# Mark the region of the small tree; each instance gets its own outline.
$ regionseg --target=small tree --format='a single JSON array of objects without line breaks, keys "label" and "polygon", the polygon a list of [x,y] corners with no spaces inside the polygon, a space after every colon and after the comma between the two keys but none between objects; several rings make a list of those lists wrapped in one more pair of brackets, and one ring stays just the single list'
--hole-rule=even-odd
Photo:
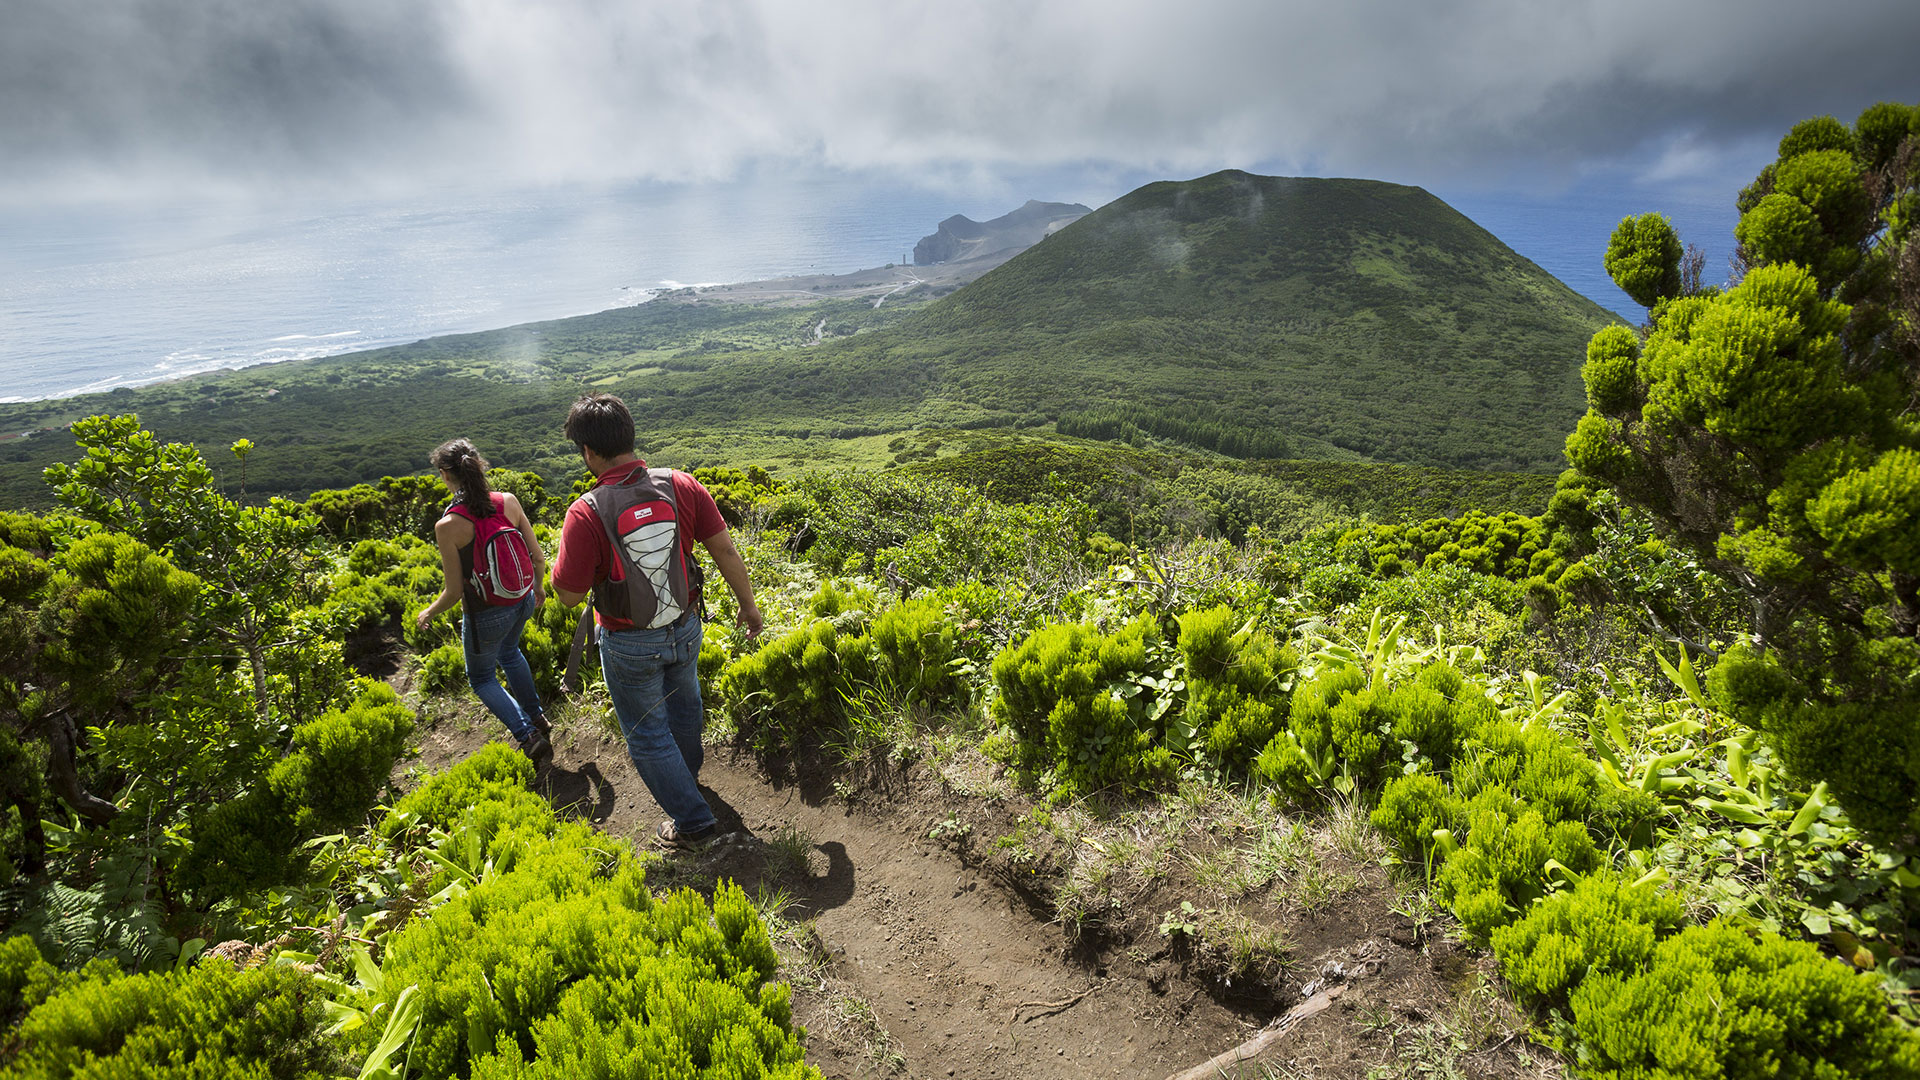
[{"label": "small tree", "polygon": [[[73,435],[85,456],[73,465],[57,464],[46,469],[45,479],[56,488],[61,505],[79,516],[128,535],[163,553],[204,582],[202,618],[205,632],[238,648],[250,665],[257,713],[264,724],[268,715],[268,653],[283,641],[292,612],[310,598],[317,526],[309,514],[279,499],[264,507],[239,506],[218,492],[212,472],[192,445],[161,442],[140,426],[137,416],[95,416],[73,424]],[[242,439],[232,449],[243,462],[252,444]]]},{"label": "small tree", "polygon": [[77,755],[82,729],[128,717],[181,671],[194,649],[187,631],[202,582],[134,539],[110,532],[79,537],[55,553],[50,532],[23,527],[32,520],[9,515],[20,528],[0,529],[0,565],[15,570],[0,593],[0,786],[20,814],[24,832],[23,866],[31,872],[42,868],[45,843],[39,824],[44,812],[42,771],[56,796],[88,820],[100,825],[114,818],[116,806],[87,789]]},{"label": "small tree", "polygon": [[1651,313],[1640,333],[1615,325],[1593,336],[1583,373],[1591,408],[1566,444],[1571,464],[1646,512],[1751,600],[1755,639],[1733,650],[1716,669],[1713,686],[1725,707],[1769,736],[1789,767],[1807,779],[1826,779],[1860,826],[1908,844],[1920,833],[1920,409],[1920,246],[1911,242],[1920,207],[1920,109],[1885,102],[1868,109],[1851,128],[1829,117],[1802,122],[1781,140],[1779,155],[1741,195],[1736,265],[1745,275],[1724,290],[1684,288],[1679,240],[1655,214],[1622,222],[1606,254],[1609,273]]}]

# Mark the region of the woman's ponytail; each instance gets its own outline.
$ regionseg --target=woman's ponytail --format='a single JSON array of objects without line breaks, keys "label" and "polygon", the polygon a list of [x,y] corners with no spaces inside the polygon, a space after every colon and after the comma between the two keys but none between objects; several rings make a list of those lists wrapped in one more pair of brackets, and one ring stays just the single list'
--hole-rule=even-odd
[{"label": "woman's ponytail", "polygon": [[460,488],[461,502],[474,517],[484,517],[492,512],[491,492],[485,475],[489,465],[469,440],[458,438],[443,444],[433,451],[429,461],[435,468],[451,474]]}]

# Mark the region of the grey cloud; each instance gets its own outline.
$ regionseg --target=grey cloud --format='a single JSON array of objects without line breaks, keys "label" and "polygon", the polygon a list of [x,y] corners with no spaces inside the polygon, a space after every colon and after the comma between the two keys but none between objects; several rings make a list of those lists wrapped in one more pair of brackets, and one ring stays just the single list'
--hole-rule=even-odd
[{"label": "grey cloud", "polygon": [[1575,4],[1524,0],[1126,3],[1113,0],[974,0],[961,4],[732,0],[679,4],[578,0],[287,0],[283,3],[0,0],[0,189],[26,193],[81,178],[138,188],[162,182],[435,184],[454,179],[540,180],[715,177],[764,161],[842,168],[1035,168],[1091,162],[1170,171],[1253,165],[1423,180],[1547,167],[1573,170],[1686,141],[1701,162],[1821,111],[1848,117],[1873,100],[1915,96],[1908,43],[1920,39],[1920,5],[1894,0],[1811,5],[1799,0],[1597,0]]},{"label": "grey cloud", "polygon": [[334,171],[346,155],[379,153],[379,145],[400,127],[427,133],[472,114],[464,76],[442,51],[448,33],[428,8],[309,0],[286,6],[240,2],[164,3],[147,0],[104,0],[77,5],[54,0],[11,0],[0,21],[0,153],[9,177],[58,176],[65,170],[134,171],[156,167],[222,174],[266,174],[283,169]]}]

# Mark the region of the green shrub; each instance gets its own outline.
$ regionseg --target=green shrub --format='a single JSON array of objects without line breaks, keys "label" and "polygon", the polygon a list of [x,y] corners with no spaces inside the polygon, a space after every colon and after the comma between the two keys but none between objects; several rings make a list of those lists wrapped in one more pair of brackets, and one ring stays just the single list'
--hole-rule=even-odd
[{"label": "green shrub", "polygon": [[964,699],[965,686],[955,677],[952,666],[959,654],[958,630],[949,619],[944,597],[938,593],[903,601],[881,613],[870,625],[867,636],[874,685],[909,702],[937,705]]},{"label": "green shrub", "polygon": [[1265,699],[1286,698],[1299,659],[1298,653],[1274,638],[1270,633],[1242,620],[1233,608],[1221,606],[1180,616],[1177,644],[1186,666],[1189,681],[1202,681],[1236,689],[1246,696]]},{"label": "green shrub", "polygon": [[263,780],[241,797],[212,807],[190,819],[191,846],[180,863],[180,878],[187,887],[226,896],[287,881],[299,873],[299,842],[318,833],[347,826],[366,812],[385,783],[413,728],[413,719],[388,685],[367,682],[358,697],[343,711],[330,712],[295,729],[288,754],[268,770]]},{"label": "green shrub", "polygon": [[714,633],[709,629],[703,636],[702,642],[696,665],[702,688],[703,701],[710,704],[719,700],[719,681],[727,665],[733,657],[733,652],[722,635]]},{"label": "green shrub", "polygon": [[330,1080],[346,1068],[333,1043],[322,1035],[325,992],[309,975],[287,966],[273,965],[241,971],[224,960],[207,960],[184,972],[126,975],[100,962],[67,979],[24,1017],[17,1031],[17,1052],[5,1075],[20,1080],[51,1080],[73,1076],[141,1078],[145,1080]]},{"label": "green shrub", "polygon": [[468,684],[462,643],[457,640],[441,646],[426,654],[420,661],[419,689],[427,693],[442,693],[465,688]]},{"label": "green shrub", "polygon": [[[410,544],[405,541],[414,539],[410,537],[405,540],[365,540],[355,544],[349,551],[347,567],[352,573],[366,577],[374,577],[384,574],[403,562]],[[420,546],[426,546],[423,541]]]},{"label": "green shrub", "polygon": [[402,542],[431,536],[432,525],[446,504],[446,490],[435,475],[384,477],[377,485],[357,484],[350,488],[316,491],[302,506],[318,517],[325,531],[344,540],[391,536]]},{"label": "green shrub", "polygon": [[[1367,692],[1367,676],[1357,668],[1343,665],[1324,669],[1312,682],[1293,693],[1286,730],[1276,735],[1262,751],[1254,766],[1259,774],[1296,799],[1311,794],[1338,769],[1347,748],[1338,745],[1334,732],[1333,714],[1336,707],[1351,696]],[[1378,754],[1378,733],[1350,732],[1371,740],[1371,746],[1356,747],[1370,759]],[[1352,721],[1354,713],[1350,710],[1346,719]]]},{"label": "green shrub", "polygon": [[1721,708],[1740,721],[1764,733],[1792,773],[1810,782],[1824,778],[1856,827],[1881,836],[1912,834],[1920,824],[1920,781],[1912,765],[1920,759],[1920,729],[1912,720],[1920,709],[1920,644],[1882,641],[1869,643],[1862,652],[1877,659],[1882,670],[1902,672],[1904,678],[1883,683],[1878,703],[1811,700],[1775,656],[1761,654],[1744,644],[1728,651],[1708,675],[1707,688]]},{"label": "green shrub", "polygon": [[[1234,687],[1215,683],[1190,680],[1183,718],[1199,745],[1188,750],[1203,749],[1207,757],[1229,773],[1244,773],[1258,754],[1272,739],[1283,714],[1270,702],[1251,697]],[[1277,695],[1282,704],[1286,699],[1284,695]]]},{"label": "green shrub", "polygon": [[47,562],[28,551],[10,546],[0,545],[0,602],[17,605],[39,590],[49,580],[50,572]]},{"label": "green shrub", "polygon": [[1512,720],[1499,720],[1484,725],[1468,743],[1468,751],[1454,769],[1454,788],[1468,799],[1489,786],[1500,785],[1541,814],[1547,822],[1585,821],[1592,815],[1600,782],[1595,764],[1572,741],[1542,725],[1526,727]]},{"label": "green shrub", "polygon": [[410,595],[398,587],[382,582],[354,578],[349,581],[336,587],[328,597],[323,607],[341,631],[348,632],[397,622],[407,614]]},{"label": "green shrub", "polygon": [[1165,746],[1155,746],[1155,726],[1144,718],[1144,702],[1126,690],[1146,667],[1147,644],[1158,636],[1149,618],[1140,617],[1109,635],[1087,624],[1067,623],[1047,625],[995,657],[990,670],[998,692],[995,714],[1013,728],[1020,765],[1034,771],[1051,771],[1059,784],[1055,796],[1065,798],[1113,786],[1134,787],[1171,769],[1171,755]]},{"label": "green shrub", "polygon": [[785,985],[768,983],[779,963],[764,927],[739,887],[727,882],[717,889],[711,907],[690,889],[657,899],[647,890],[642,866],[625,844],[612,844],[584,822],[559,823],[545,801],[525,789],[526,766],[485,750],[401,801],[394,820],[455,820],[456,860],[475,874],[471,888],[389,936],[381,991],[366,1005],[390,1010],[404,988],[417,986],[423,1021],[411,1052],[413,1067],[426,1077],[568,1077],[581,1075],[819,1077],[802,1062]]},{"label": "green shrub", "polygon": [[1394,778],[1388,781],[1370,818],[1375,827],[1405,850],[1419,852],[1424,856],[1433,846],[1433,833],[1439,829],[1457,830],[1460,826],[1461,804],[1438,777],[1429,772],[1418,772]]},{"label": "green shrub", "polygon": [[45,554],[51,550],[53,530],[49,526],[48,520],[29,513],[0,511],[0,546],[6,546],[30,552]]},{"label": "green shrub", "polygon": [[725,695],[731,704],[742,733],[751,736],[765,734],[782,743],[801,730],[834,727],[841,714],[843,692],[851,689],[852,680],[842,672],[848,661],[855,661],[857,671],[864,671],[865,649],[859,639],[842,634],[830,620],[816,619],[731,662],[723,672]]},{"label": "green shrub", "polygon": [[1813,945],[1769,934],[1756,941],[1732,926],[1716,923],[1686,929],[1655,946],[1647,968],[1632,974],[1599,973],[1586,978],[1570,996],[1575,1030],[1583,1044],[1582,1074],[1598,1078],[1659,1077],[1722,1077],[1733,1080],[1791,1077],[1920,1077],[1920,1051],[1911,1035],[1888,1021],[1886,1000],[1875,979],[1822,956]]},{"label": "green shrub", "polygon": [[1628,790],[1604,781],[1597,767],[1578,742],[1541,724],[1524,727],[1515,721],[1496,719],[1481,723],[1454,770],[1454,790],[1468,799],[1487,786],[1500,785],[1540,814],[1548,824],[1572,821],[1589,825],[1622,839],[1645,839],[1646,826],[1658,812],[1656,799],[1637,789]]},{"label": "green shrub", "polygon": [[1374,525],[1349,531],[1339,538],[1334,552],[1339,559],[1382,578],[1395,577],[1410,567],[1432,570],[1453,566],[1514,582],[1537,581],[1558,600],[1563,576],[1573,564],[1564,555],[1570,546],[1557,542],[1555,527],[1567,519],[1571,508],[1562,506],[1561,513],[1527,517],[1509,511],[1494,516],[1474,509],[1453,518],[1433,518],[1421,523]]},{"label": "green shrub", "polygon": [[15,935],[0,943],[0,1023],[12,1024],[19,1016],[21,1009],[37,1007],[60,982],[60,972],[45,959],[32,939],[25,935]]},{"label": "green shrub", "polygon": [[537,620],[529,620],[522,630],[519,646],[532,674],[536,688],[543,698],[549,698],[559,693],[571,642],[570,638],[563,640],[555,639]]},{"label": "green shrub", "polygon": [[1221,606],[1180,616],[1177,644],[1185,664],[1188,696],[1181,720],[1192,746],[1174,745],[1173,750],[1190,753],[1203,746],[1208,757],[1229,772],[1244,773],[1278,730],[1291,692],[1291,678],[1298,665],[1297,653],[1280,645],[1271,635],[1242,621],[1232,608]]},{"label": "green shrub", "polygon": [[1389,745],[1389,752],[1397,749],[1403,761],[1425,759],[1444,767],[1456,756],[1460,739],[1456,730],[1454,704],[1445,694],[1418,680],[1395,688],[1388,694],[1384,704],[1385,712],[1390,718],[1392,740],[1399,746]]},{"label": "green shrub", "polygon": [[809,613],[815,618],[835,620],[844,626],[849,616],[863,624],[878,607],[878,596],[871,587],[828,580],[824,582],[808,602]]},{"label": "green shrub", "polygon": [[1450,855],[1435,880],[1435,896],[1450,907],[1471,938],[1484,942],[1494,929],[1505,924],[1544,893],[1548,861],[1556,862],[1578,875],[1593,870],[1600,855],[1584,823],[1573,821],[1548,822],[1543,815],[1499,786],[1491,784],[1466,801],[1461,815],[1467,835],[1461,847]]},{"label": "green shrub", "polygon": [[1491,942],[1509,984],[1523,1001],[1542,1004],[1565,1004],[1569,992],[1591,973],[1632,974],[1644,967],[1653,953],[1657,936],[1679,928],[1685,914],[1679,900],[1650,886],[1634,886],[1613,872],[1601,871],[1579,880],[1572,889],[1551,894],[1534,904],[1520,920],[1492,931]]},{"label": "green shrub", "polygon": [[289,881],[296,876],[295,866],[299,836],[294,827],[296,811],[263,785],[234,800],[219,804],[190,819],[189,834],[193,843],[181,861],[177,881],[190,890],[222,897]]},{"label": "green shrub", "polygon": [[397,802],[381,826],[383,832],[390,836],[403,826],[422,821],[444,828],[452,826],[468,808],[506,797],[517,791],[525,791],[534,774],[533,764],[525,755],[503,743],[494,742],[486,745],[448,770],[436,774]]},{"label": "green shrub", "polygon": [[287,755],[268,772],[267,783],[288,804],[298,808],[294,825],[298,831],[312,833],[347,826],[363,815],[385,785],[393,764],[404,751],[415,720],[391,687],[382,683],[366,683],[357,698],[344,711],[329,713],[295,730]]}]

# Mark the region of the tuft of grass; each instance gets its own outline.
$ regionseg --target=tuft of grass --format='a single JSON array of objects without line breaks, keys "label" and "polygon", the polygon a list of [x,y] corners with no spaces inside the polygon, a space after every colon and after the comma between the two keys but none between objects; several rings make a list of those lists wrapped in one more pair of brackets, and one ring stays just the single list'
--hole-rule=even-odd
[{"label": "tuft of grass", "polygon": [[[1492,1066],[1489,1056],[1508,1047],[1524,1068],[1534,1063],[1526,1042],[1513,1043],[1526,1029],[1525,1021],[1484,973],[1479,973],[1467,990],[1456,997],[1450,1012],[1414,1026],[1394,1028],[1389,1031],[1394,1061],[1372,1067],[1366,1075],[1372,1080],[1458,1080],[1486,1075]],[[1362,1025],[1373,1031],[1372,1018],[1363,1017]]]},{"label": "tuft of grass", "polygon": [[1224,981],[1230,986],[1235,983],[1270,984],[1276,982],[1292,964],[1285,937],[1279,928],[1256,922],[1243,914],[1222,915],[1203,931],[1223,955],[1227,974]]},{"label": "tuft of grass", "polygon": [[1334,848],[1357,863],[1378,865],[1388,858],[1389,849],[1385,840],[1370,820],[1370,809],[1359,798],[1335,798],[1328,816],[1328,832]]},{"label": "tuft of grass", "polygon": [[828,741],[827,749],[836,756],[843,767],[857,768],[881,759],[896,767],[910,761],[917,751],[922,724],[918,709],[906,702],[897,688],[883,683],[860,686],[854,693],[841,693],[843,726],[839,734]]},{"label": "tuft of grass", "polygon": [[841,1044],[858,1046],[870,1061],[890,1072],[897,1073],[906,1071],[906,1062],[889,1032],[880,1022],[871,1005],[864,998],[840,992],[828,1001],[828,1036]]},{"label": "tuft of grass", "polygon": [[1239,894],[1250,893],[1277,879],[1283,879],[1294,874],[1312,855],[1312,840],[1304,825],[1297,823],[1282,823],[1286,826],[1256,830],[1251,842],[1236,850],[1234,883]]},{"label": "tuft of grass", "polygon": [[812,875],[811,855],[815,845],[812,837],[791,824],[784,824],[765,844],[766,865],[771,872],[779,876],[806,879]]},{"label": "tuft of grass", "polygon": [[1304,910],[1311,911],[1319,909],[1337,897],[1358,888],[1361,883],[1354,874],[1327,868],[1317,852],[1309,848],[1298,869],[1282,886],[1284,894]]}]

